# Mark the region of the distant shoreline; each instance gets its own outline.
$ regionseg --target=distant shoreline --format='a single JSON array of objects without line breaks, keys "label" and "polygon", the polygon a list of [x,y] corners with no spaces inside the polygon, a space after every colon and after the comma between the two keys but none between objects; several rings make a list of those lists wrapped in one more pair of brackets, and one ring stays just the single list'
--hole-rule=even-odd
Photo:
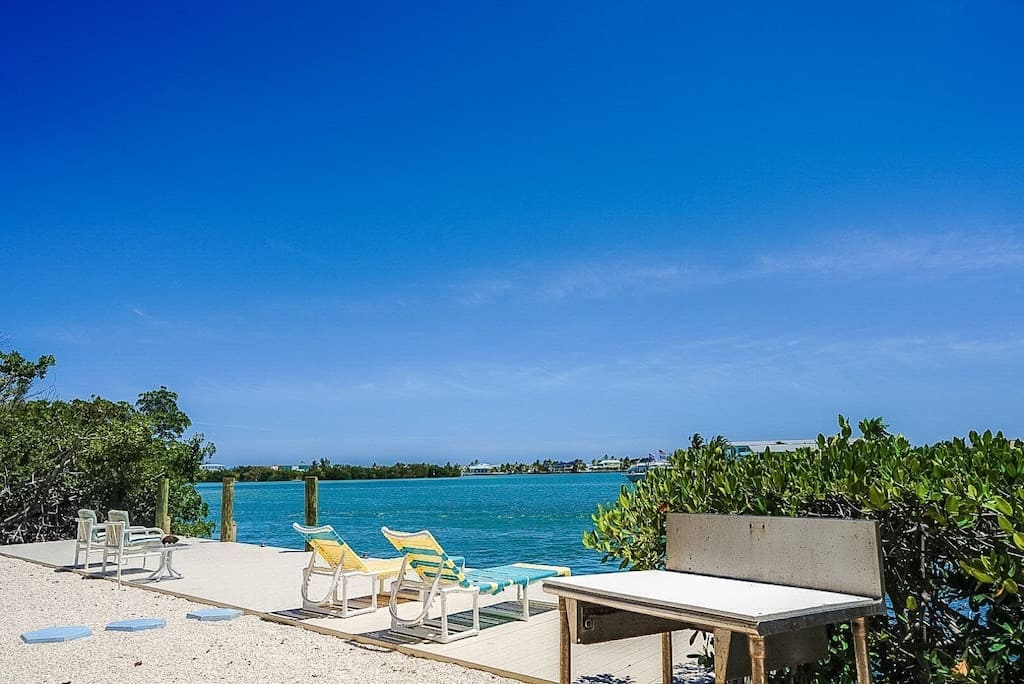
[{"label": "distant shoreline", "polygon": [[[339,478],[325,477],[317,475],[320,482],[393,480],[450,479],[502,476],[559,475],[605,475],[609,474],[624,475],[626,471],[595,470],[574,471],[509,472],[463,473],[452,475],[430,476],[398,476],[376,477],[343,477]],[[290,477],[277,477],[265,479],[259,479],[250,477],[242,478],[238,476],[237,471],[226,469],[222,471],[206,471],[203,477],[196,481],[196,485],[207,484],[220,484],[225,477],[234,477],[236,484],[281,482],[286,483],[301,483],[305,477],[309,476],[308,472],[298,471],[286,471]]]}]

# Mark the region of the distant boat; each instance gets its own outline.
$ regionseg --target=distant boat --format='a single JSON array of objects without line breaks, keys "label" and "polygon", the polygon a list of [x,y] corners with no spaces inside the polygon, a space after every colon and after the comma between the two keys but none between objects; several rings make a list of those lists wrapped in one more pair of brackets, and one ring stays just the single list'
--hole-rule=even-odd
[{"label": "distant boat", "polygon": [[661,469],[671,469],[671,465],[668,461],[660,460],[646,460],[635,464],[625,471],[624,476],[631,482],[635,483],[644,479],[646,475],[650,470]]}]

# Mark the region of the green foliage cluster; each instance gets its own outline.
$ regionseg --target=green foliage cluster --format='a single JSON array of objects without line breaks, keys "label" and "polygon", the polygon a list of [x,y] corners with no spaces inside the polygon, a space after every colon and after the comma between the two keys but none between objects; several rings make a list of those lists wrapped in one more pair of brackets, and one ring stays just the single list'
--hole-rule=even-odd
[{"label": "green foliage cluster", "polygon": [[212,526],[204,520],[208,511],[194,487],[201,462],[215,450],[200,434],[184,437],[191,421],[177,406],[177,395],[164,387],[140,395],[135,405],[94,397],[88,400],[57,401],[30,398],[31,383],[44,377],[54,358],[42,356],[37,363],[28,362],[15,352],[0,354],[0,425],[0,543],[17,543],[67,538],[75,533],[73,520],[79,508],[91,508],[103,513],[112,508],[129,510],[135,523],[151,524],[154,520],[157,491],[161,477],[169,479],[169,512],[176,533],[207,536]]},{"label": "green foliage cluster", "polygon": [[[817,438],[817,448],[732,459],[725,457],[721,445],[701,445],[673,454],[673,470],[652,473],[634,488],[623,487],[618,502],[593,514],[594,529],[584,534],[584,544],[627,568],[640,569],[664,567],[666,512],[867,518],[880,521],[889,612],[871,623],[871,661],[878,682],[1024,682],[1024,608],[1019,591],[1024,563],[1024,459],[1021,443],[987,431],[928,446],[913,446],[900,435],[890,435],[879,418],[860,422],[864,438],[853,440],[850,424],[840,415],[840,434]],[[817,667],[773,674],[772,682],[836,682],[856,680],[845,626],[833,632],[831,659]]]},{"label": "green foliage cluster", "polygon": [[425,463],[363,466],[335,464],[326,459],[321,459],[310,466],[307,471],[292,470],[284,467],[276,469],[266,466],[239,466],[235,468],[202,473],[203,481],[221,481],[223,477],[232,476],[239,481],[276,481],[301,479],[305,476],[315,476],[323,480],[358,480],[455,477],[461,475],[461,467],[450,463],[443,465]]}]

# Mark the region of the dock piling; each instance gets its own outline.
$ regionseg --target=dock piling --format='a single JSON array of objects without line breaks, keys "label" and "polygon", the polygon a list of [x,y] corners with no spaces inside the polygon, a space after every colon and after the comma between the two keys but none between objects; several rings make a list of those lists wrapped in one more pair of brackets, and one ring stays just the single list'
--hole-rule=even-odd
[{"label": "dock piling", "polygon": [[[317,525],[318,517],[318,478],[315,476],[307,476],[304,478],[305,486],[305,522],[306,526],[313,527]],[[305,546],[306,551],[312,550],[308,542]]]},{"label": "dock piling", "polygon": [[223,542],[236,542],[236,525],[233,519],[234,487],[234,477],[223,477],[221,508],[221,525],[220,540]]},{"label": "dock piling", "polygon": [[167,477],[161,477],[158,490],[154,525],[162,529],[165,535],[170,533],[170,518],[168,514],[169,488],[169,481]]}]

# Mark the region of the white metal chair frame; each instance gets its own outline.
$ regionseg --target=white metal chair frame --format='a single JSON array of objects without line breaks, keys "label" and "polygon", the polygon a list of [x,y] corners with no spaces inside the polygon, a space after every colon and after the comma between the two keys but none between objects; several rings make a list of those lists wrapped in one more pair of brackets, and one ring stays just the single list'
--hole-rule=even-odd
[{"label": "white metal chair frame", "polygon": [[[383,593],[387,572],[365,572],[357,570],[344,570],[344,562],[347,549],[342,549],[337,567],[316,564],[319,555],[315,550],[311,555],[310,562],[303,571],[303,584],[301,590],[304,609],[327,614],[339,616],[343,618],[372,612],[378,609],[378,593]],[[350,608],[349,582],[357,578],[366,578],[370,579],[371,606],[363,608]],[[330,576],[331,580],[329,587],[321,599],[311,599],[309,593],[312,575]]]},{"label": "white metal chair frame", "polygon": [[105,540],[105,533],[103,527],[90,518],[79,517],[75,519],[77,527],[75,550],[74,567],[78,566],[82,550],[85,554],[85,561],[83,569],[90,569],[90,553],[102,553]]},{"label": "white metal chair frame", "polygon": [[[480,633],[479,586],[464,587],[456,583],[442,582],[442,573],[439,569],[430,585],[419,579],[408,579],[405,574],[409,561],[405,555],[398,580],[392,583],[389,604],[389,610],[392,620],[391,631],[420,638],[424,637],[424,628],[439,630],[439,638],[428,637],[441,643],[446,643],[475,635]],[[473,620],[471,628],[457,631],[450,629],[447,596],[455,593],[470,594],[472,598],[472,612]],[[423,606],[418,615],[410,619],[400,617],[397,608],[398,596],[404,587],[418,592]],[[436,618],[427,617],[436,598],[440,598],[440,615]]]},{"label": "white metal chair frame", "polygon": [[117,567],[116,572],[117,583],[121,585],[122,567],[127,561],[134,558],[141,558],[145,569],[147,557],[160,557],[163,553],[160,547],[153,547],[160,542],[152,538],[132,539],[123,522],[104,522],[105,537],[103,551],[102,572],[106,572],[109,557],[113,556]]},{"label": "white metal chair frame", "polygon": [[138,539],[143,538],[162,538],[165,534],[163,529],[159,527],[151,527],[140,525],[131,525],[129,515],[127,511],[113,509],[108,512],[108,521],[123,523],[128,533],[130,538]]}]

